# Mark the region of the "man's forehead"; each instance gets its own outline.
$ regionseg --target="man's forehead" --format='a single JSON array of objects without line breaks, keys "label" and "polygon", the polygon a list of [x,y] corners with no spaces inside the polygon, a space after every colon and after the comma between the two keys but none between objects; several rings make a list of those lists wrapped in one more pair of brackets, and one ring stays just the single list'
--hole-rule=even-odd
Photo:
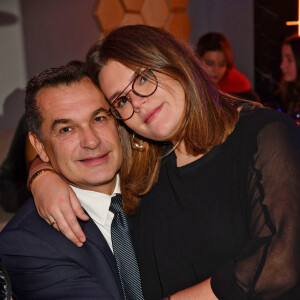
[{"label": "man's forehead", "polygon": [[83,82],[83,80],[69,85],[63,84],[58,86],[46,87],[42,88],[37,96],[37,105],[43,119],[43,124],[47,123],[51,128],[52,124],[56,120],[63,119],[77,123],[82,121],[87,118],[91,118],[101,111],[109,111],[109,105],[100,89],[90,81]]},{"label": "man's forehead", "polygon": [[36,96],[38,107],[46,102],[62,102],[67,100],[71,103],[79,99],[85,99],[86,96],[86,101],[94,100],[98,100],[104,108],[109,108],[109,105],[105,97],[99,87],[94,84],[88,77],[83,77],[80,81],[76,81],[69,83],[61,83],[61,84],[42,87],[38,92]]}]

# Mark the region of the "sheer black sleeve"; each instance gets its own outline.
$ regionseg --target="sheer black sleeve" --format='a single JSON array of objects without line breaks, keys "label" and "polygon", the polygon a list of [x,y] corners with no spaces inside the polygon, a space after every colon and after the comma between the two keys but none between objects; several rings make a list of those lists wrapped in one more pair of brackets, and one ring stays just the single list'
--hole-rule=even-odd
[{"label": "sheer black sleeve", "polygon": [[275,121],[268,124],[261,129],[256,139],[257,147],[250,160],[247,182],[248,197],[247,202],[247,225],[249,231],[250,241],[236,260],[223,267],[212,279],[212,288],[218,298],[223,299],[276,299],[285,294],[284,299],[300,299],[299,293],[300,253],[300,128],[291,123],[283,121]]}]

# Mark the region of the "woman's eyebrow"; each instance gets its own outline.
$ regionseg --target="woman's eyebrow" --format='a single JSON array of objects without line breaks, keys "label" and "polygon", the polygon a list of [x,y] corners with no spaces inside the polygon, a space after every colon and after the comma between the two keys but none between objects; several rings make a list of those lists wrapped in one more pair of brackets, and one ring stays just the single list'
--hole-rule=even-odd
[{"label": "woman's eyebrow", "polygon": [[110,103],[118,97],[127,89],[137,76],[139,74],[136,72],[134,72],[130,79],[130,81],[128,85],[121,91],[116,91],[108,100]]}]

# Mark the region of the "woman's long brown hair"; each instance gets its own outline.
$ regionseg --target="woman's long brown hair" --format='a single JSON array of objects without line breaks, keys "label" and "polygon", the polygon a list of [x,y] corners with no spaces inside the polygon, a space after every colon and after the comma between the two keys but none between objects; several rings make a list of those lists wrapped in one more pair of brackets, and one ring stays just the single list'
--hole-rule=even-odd
[{"label": "woman's long brown hair", "polygon": [[[220,93],[215,85],[202,70],[192,48],[164,30],[144,25],[132,25],[115,29],[102,40],[96,43],[90,50],[87,56],[87,64],[94,81],[97,82],[99,73],[108,60],[115,60],[132,69],[150,68],[154,71],[160,72],[170,76],[181,83],[185,92],[185,109],[181,124],[171,140],[179,142],[184,141],[187,153],[194,155],[204,154],[215,146],[223,142],[232,131],[238,119],[237,105],[239,106],[242,100]],[[149,191],[157,179],[163,152],[165,147],[165,143],[141,139],[145,146],[145,151],[141,152],[132,149],[130,142],[130,130],[123,124],[120,128],[120,136],[124,150],[124,159],[120,175],[124,209],[127,214],[135,214],[138,209],[141,197]]]}]

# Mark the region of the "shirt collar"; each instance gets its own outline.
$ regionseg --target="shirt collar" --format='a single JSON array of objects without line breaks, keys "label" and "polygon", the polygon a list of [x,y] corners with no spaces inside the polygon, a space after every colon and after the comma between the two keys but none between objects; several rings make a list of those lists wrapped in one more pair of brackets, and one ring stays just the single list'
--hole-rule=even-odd
[{"label": "shirt collar", "polygon": [[117,175],[115,188],[113,194],[109,195],[102,193],[89,190],[84,190],[70,185],[72,189],[76,195],[82,206],[85,209],[92,219],[104,226],[109,210],[111,199],[115,194],[120,193],[120,184],[119,175]]}]

